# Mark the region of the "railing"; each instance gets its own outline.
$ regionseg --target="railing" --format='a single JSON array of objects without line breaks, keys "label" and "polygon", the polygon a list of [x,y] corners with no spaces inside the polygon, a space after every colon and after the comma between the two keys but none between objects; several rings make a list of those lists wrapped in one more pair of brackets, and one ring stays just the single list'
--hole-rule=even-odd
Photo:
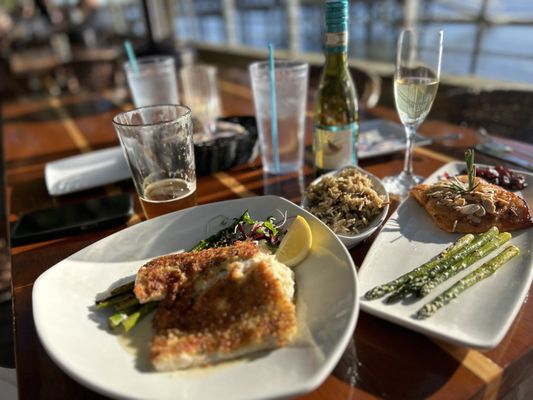
[{"label": "railing", "polygon": [[[533,51],[524,38],[533,35],[533,2],[529,7],[529,14],[524,14],[528,10],[520,10],[513,14],[513,1],[480,0],[466,3],[453,0],[351,0],[350,53],[351,57],[364,62],[393,63],[397,31],[403,26],[413,24],[443,27],[447,33],[445,40],[446,53],[443,62],[443,74],[520,83],[533,84],[533,76],[529,72],[533,67]],[[266,48],[268,42],[296,57],[306,53],[322,53],[323,0],[181,0],[174,4],[174,24],[176,37],[182,41],[190,41],[233,48],[244,47]],[[508,7],[508,14],[503,14],[499,7]]]}]

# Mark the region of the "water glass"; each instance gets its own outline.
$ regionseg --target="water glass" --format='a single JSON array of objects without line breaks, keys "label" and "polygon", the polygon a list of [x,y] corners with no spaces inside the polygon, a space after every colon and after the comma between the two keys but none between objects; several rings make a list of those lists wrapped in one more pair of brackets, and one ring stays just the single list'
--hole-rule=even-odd
[{"label": "water glass", "polygon": [[269,62],[258,62],[250,65],[250,72],[255,106],[257,125],[260,139],[263,167],[266,173],[279,174],[289,173],[300,170],[303,164],[305,124],[305,115],[307,99],[308,73],[309,67],[307,63],[284,61],[276,61],[274,65],[276,118],[273,131],[272,116]]},{"label": "water glass", "polygon": [[221,115],[220,99],[217,78],[217,67],[206,65],[192,65],[182,68],[180,71],[181,84],[184,97],[184,102],[191,110],[193,115],[203,126],[207,133],[214,132],[217,118]]},{"label": "water glass", "polygon": [[137,59],[137,69],[129,61],[124,64],[128,83],[135,107],[141,107],[160,104],[178,104],[179,100],[176,73],[175,62],[173,57],[165,56],[152,56],[148,57],[142,57]]},{"label": "water glass", "polygon": [[188,107],[176,105],[158,105],[139,108],[118,114],[113,119],[113,124],[118,136],[130,169],[132,177],[146,217],[151,218],[170,212],[176,211],[196,204],[196,180],[191,113]]}]

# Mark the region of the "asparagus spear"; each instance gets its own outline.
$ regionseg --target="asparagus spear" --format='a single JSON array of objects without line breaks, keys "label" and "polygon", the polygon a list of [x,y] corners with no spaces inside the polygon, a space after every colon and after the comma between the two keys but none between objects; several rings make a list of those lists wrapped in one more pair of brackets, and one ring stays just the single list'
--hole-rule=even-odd
[{"label": "asparagus spear", "polygon": [[489,230],[479,235],[470,243],[463,247],[456,253],[444,259],[440,260],[430,268],[426,268],[423,274],[419,274],[408,281],[398,290],[389,296],[386,300],[387,303],[394,303],[406,297],[410,294],[417,293],[425,283],[432,279],[438,274],[448,269],[454,264],[460,261],[470,254],[479,249],[487,243],[495,239],[499,232],[496,227],[491,227]]},{"label": "asparagus spear", "polygon": [[132,291],[134,287],[135,281],[136,280],[132,280],[111,290],[110,295],[113,296],[123,293]]},{"label": "asparagus spear", "polygon": [[421,288],[428,280],[427,275],[423,275],[425,276],[418,277],[413,280],[408,282],[390,295],[385,299],[386,303],[390,304],[395,303],[405,298],[411,294],[417,293]]},{"label": "asparagus spear", "polygon": [[136,296],[131,292],[126,292],[128,293],[124,293],[114,296],[110,296],[104,299],[95,302],[97,309],[101,309],[106,308],[113,305],[119,304],[130,299]]},{"label": "asparagus spear", "polygon": [[431,280],[425,283],[420,289],[418,293],[421,297],[425,296],[431,292],[434,288],[448,279],[481,259],[511,239],[512,235],[507,232],[503,232],[494,240],[489,242],[479,249],[470,254],[464,259],[453,265],[448,269],[438,274]]},{"label": "asparagus spear", "polygon": [[132,292],[131,296],[120,302],[115,304],[115,310],[118,311],[123,311],[130,308],[131,307],[136,305],[140,303],[139,302],[135,295]]},{"label": "asparagus spear", "polygon": [[474,235],[468,234],[458,239],[456,242],[444,250],[438,255],[429,261],[409,272],[389,282],[373,288],[365,293],[365,298],[370,300],[379,298],[399,288],[408,281],[416,277],[424,274],[440,262],[454,255],[467,245],[474,240]]},{"label": "asparagus spear", "polygon": [[509,246],[499,254],[456,283],[451,287],[433,300],[425,305],[415,314],[418,319],[424,319],[430,317],[438,310],[460,295],[464,291],[480,281],[492,275],[505,263],[520,253],[519,249],[515,245]]},{"label": "asparagus spear", "polygon": [[129,316],[130,315],[137,311],[142,307],[140,306],[142,305],[138,304],[125,311],[119,311],[115,313],[108,318],[108,323],[111,329],[115,329],[119,327],[123,321],[125,321]]},{"label": "asparagus spear", "polygon": [[121,323],[124,328],[125,332],[129,332],[139,321],[156,308],[159,303],[157,302],[150,302],[144,304],[138,309],[132,313]]},{"label": "asparagus spear", "polygon": [[129,297],[134,296],[133,292],[134,284],[134,280],[126,283],[111,290],[109,296],[95,301],[95,306],[96,304],[97,309],[101,309],[117,303]]},{"label": "asparagus spear", "polygon": [[127,308],[124,308],[116,312],[108,318],[108,322],[111,329],[115,329],[122,325],[127,333],[130,330],[145,316],[157,306],[160,302],[152,302],[144,304],[140,304],[137,300],[135,303]]}]

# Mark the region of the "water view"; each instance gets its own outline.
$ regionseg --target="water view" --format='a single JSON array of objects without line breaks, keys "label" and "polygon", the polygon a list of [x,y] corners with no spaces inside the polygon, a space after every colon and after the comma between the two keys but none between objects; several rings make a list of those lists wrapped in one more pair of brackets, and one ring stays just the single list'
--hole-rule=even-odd
[{"label": "water view", "polygon": [[[467,2],[448,0],[405,1],[379,0],[375,1],[350,1],[350,56],[355,59],[388,62],[394,62],[395,44],[399,29],[411,18],[420,25],[445,29],[445,56],[443,60],[443,73],[455,75],[474,75],[484,78],[533,84],[533,49],[530,42],[533,37],[533,2],[526,0],[475,0]],[[314,0],[237,0],[233,1],[221,0],[183,0],[176,3],[175,30],[179,39],[223,45],[243,45],[265,49],[270,41],[278,48],[302,52],[322,52],[322,24],[323,18],[322,1]]]}]

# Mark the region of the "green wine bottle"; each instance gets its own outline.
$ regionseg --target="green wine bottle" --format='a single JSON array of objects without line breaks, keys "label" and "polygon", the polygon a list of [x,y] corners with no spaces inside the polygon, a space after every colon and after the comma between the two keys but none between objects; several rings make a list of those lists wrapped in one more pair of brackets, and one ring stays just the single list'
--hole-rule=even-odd
[{"label": "green wine bottle", "polygon": [[327,0],[325,4],[325,55],[326,59],[317,94],[314,118],[314,136],[313,145],[315,169],[318,174],[337,169],[349,165],[357,165],[358,111],[357,93],[347,65],[348,23],[348,0]]}]

